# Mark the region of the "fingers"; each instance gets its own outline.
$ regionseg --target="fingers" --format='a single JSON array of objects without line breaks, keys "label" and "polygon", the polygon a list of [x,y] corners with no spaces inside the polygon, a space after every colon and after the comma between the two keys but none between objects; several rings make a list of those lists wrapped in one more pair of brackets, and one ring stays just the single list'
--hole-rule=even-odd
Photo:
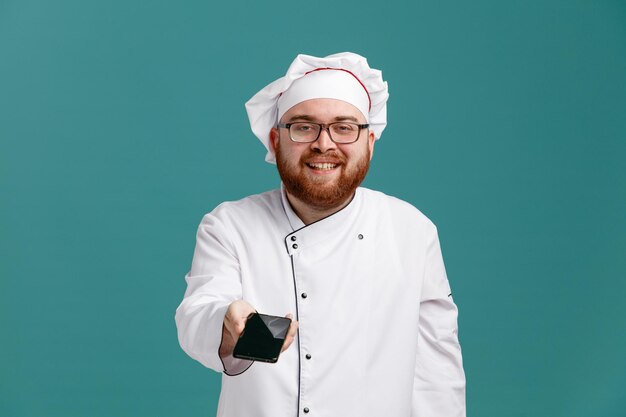
[{"label": "fingers", "polygon": [[225,316],[224,324],[229,332],[235,340],[237,340],[245,328],[245,324],[248,317],[251,313],[255,312],[255,310],[250,304],[243,300],[237,300],[230,304]]},{"label": "fingers", "polygon": [[[222,337],[219,354],[223,358],[231,355],[238,340],[244,330],[248,316],[256,311],[250,304],[243,300],[237,300],[230,304],[225,315],[222,331]],[[299,323],[293,319],[293,314],[286,314],[286,317],[292,320],[286,335],[281,351],[282,352],[289,348],[296,336]]]},{"label": "fingers", "polygon": [[238,340],[244,330],[246,321],[248,316],[256,310],[244,300],[237,300],[230,304],[225,315],[222,331],[222,338],[219,353],[220,357],[225,357],[231,355]]},{"label": "fingers", "polygon": [[291,323],[281,350],[281,352],[284,352],[291,344],[295,338],[297,331],[299,323],[297,321],[293,321],[293,316],[291,313],[286,315],[287,318],[292,319]]}]

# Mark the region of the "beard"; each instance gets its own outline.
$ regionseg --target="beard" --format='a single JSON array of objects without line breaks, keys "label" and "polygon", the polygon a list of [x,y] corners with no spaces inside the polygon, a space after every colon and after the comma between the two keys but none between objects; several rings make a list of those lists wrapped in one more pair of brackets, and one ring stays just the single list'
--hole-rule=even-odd
[{"label": "beard", "polygon": [[295,163],[286,160],[278,145],[275,150],[277,167],[282,181],[288,193],[309,206],[319,210],[326,210],[340,206],[353,196],[356,189],[363,181],[368,171],[370,162],[370,149],[352,166],[347,166],[345,156],[335,151],[328,152],[323,155],[341,164],[336,168],[340,170],[339,178],[329,181],[325,178],[321,178],[317,181],[306,175],[306,161],[323,154],[312,151],[302,155],[301,159]]}]

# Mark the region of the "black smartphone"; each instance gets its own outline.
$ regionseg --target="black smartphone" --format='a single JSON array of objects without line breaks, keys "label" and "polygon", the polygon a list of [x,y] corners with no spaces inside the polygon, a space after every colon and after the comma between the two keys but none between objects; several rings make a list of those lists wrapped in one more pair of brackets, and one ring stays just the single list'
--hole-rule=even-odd
[{"label": "black smartphone", "polygon": [[236,358],[273,363],[277,362],[283,344],[291,323],[290,318],[267,315],[256,313],[252,313],[247,319],[245,327],[234,348],[233,356]]}]

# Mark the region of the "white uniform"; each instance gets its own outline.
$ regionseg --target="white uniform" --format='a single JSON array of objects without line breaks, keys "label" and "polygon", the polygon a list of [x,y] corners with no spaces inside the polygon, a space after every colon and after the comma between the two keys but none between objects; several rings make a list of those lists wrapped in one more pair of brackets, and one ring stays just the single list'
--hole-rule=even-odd
[{"label": "white uniform", "polygon": [[[460,417],[465,416],[465,380],[457,334],[457,309],[451,297],[435,226],[409,203],[360,187],[348,206],[327,218],[305,226],[290,207],[283,192],[277,190],[222,204],[204,217],[199,227],[191,271],[186,277],[188,288],[176,313],[179,341],[186,353],[206,366],[223,374],[218,417],[382,417]],[[244,299],[261,313],[283,316],[291,311],[299,322],[298,338],[275,364],[243,361],[231,357],[222,362],[218,355],[224,315],[229,304],[236,299]]]}]

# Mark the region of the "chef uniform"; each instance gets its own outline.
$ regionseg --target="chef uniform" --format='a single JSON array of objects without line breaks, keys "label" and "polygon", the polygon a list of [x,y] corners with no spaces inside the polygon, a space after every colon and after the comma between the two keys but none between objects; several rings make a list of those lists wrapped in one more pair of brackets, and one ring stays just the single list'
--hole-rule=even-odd
[{"label": "chef uniform", "polygon": [[[307,225],[294,213],[283,188],[222,204],[204,217],[198,229],[196,246],[190,272],[186,275],[187,291],[176,313],[179,340],[184,351],[207,367],[223,373],[218,417],[276,417],[311,416],[336,417],[465,416],[465,380],[457,331],[457,309],[453,301],[442,258],[436,228],[422,213],[406,202],[366,188],[358,188],[349,204],[332,215]],[[261,313],[280,316],[293,311],[300,325],[296,339],[274,364],[247,361],[218,355],[225,314],[231,302],[244,299]],[[323,58],[305,57],[313,68],[356,68],[345,63],[340,66],[333,57],[356,60],[361,63],[364,58],[346,53]],[[357,72],[340,76],[368,78]],[[370,115],[369,123],[384,120]],[[268,160],[273,160],[268,146]],[[370,105],[381,104],[374,99]]]}]

